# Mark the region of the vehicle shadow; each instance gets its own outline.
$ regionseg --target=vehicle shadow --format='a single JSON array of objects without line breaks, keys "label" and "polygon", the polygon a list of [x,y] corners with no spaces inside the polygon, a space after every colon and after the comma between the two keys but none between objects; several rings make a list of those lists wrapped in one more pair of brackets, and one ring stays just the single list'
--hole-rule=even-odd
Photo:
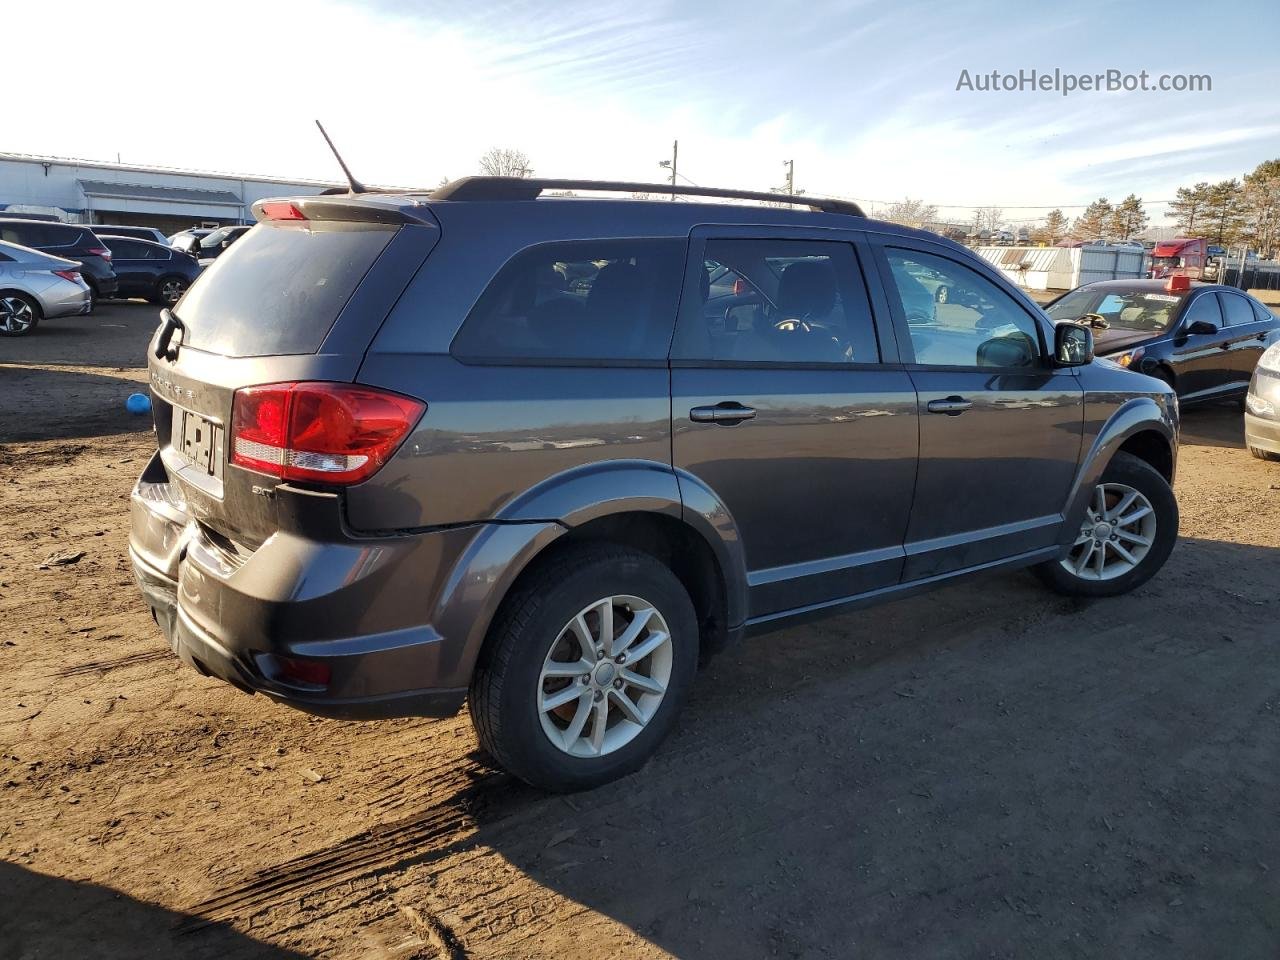
[{"label": "vehicle shadow", "polygon": [[144,367],[146,362],[146,348],[159,322],[159,308],[142,301],[103,301],[87,316],[46,319],[26,337],[0,339],[0,363],[67,365],[81,367]]},{"label": "vehicle shadow", "polygon": [[1180,444],[1186,445],[1241,449],[1245,448],[1243,414],[1239,403],[1231,401],[1191,406],[1182,410]]},{"label": "vehicle shadow", "polygon": [[[1280,674],[1275,656],[1279,549],[1188,538],[1156,580],[1127,597],[1089,603],[1046,595],[1028,576],[1000,577],[757,639],[719,658],[703,672],[676,734],[643,772],[585,795],[551,798],[507,782],[466,803],[477,824],[476,840],[537,885],[624,926],[667,953],[684,958],[900,956],[1275,956],[1280,946],[1280,836],[1274,829],[1280,748]],[[444,912],[464,945],[493,918],[481,900]],[[501,893],[494,910],[521,910]],[[433,889],[449,889],[448,877],[434,876]],[[548,926],[543,944],[565,934]]]},{"label": "vehicle shadow", "polygon": [[184,935],[177,930],[185,915],[139,901],[108,887],[47,876],[8,862],[0,862],[0,891],[4,891],[4,907],[0,912],[0,956],[7,958],[40,958],[44,960],[89,960],[93,958],[160,957],[207,958],[211,960],[287,960],[304,956],[292,951],[273,947],[241,934],[224,924],[211,925],[195,935]]},{"label": "vehicle shadow", "polygon": [[152,420],[149,414],[139,415],[129,413],[125,406],[126,398],[133,393],[147,393],[144,370],[138,369],[111,374],[53,367],[0,364],[0,444],[35,440],[85,438],[151,429]]}]

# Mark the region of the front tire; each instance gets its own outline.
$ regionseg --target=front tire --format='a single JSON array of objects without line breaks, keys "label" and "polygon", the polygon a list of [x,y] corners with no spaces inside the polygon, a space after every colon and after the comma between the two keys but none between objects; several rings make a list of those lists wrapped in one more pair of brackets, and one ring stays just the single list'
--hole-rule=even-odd
[{"label": "front tire", "polygon": [[1280,454],[1275,453],[1255,446],[1249,446],[1248,449],[1251,455],[1255,458],[1266,461],[1280,461]]},{"label": "front tire", "polygon": [[469,710],[480,744],[500,766],[534,786],[557,792],[590,789],[636,771],[654,752],[675,723],[696,671],[699,642],[697,620],[689,595],[670,569],[649,554],[613,545],[585,545],[560,554],[529,575],[504,604],[492,627],[470,686]]},{"label": "front tire", "polygon": [[1125,594],[1149,580],[1165,563],[1176,541],[1179,517],[1176,499],[1166,479],[1145,461],[1121,451],[1114,456],[1094,489],[1082,526],[1066,557],[1036,566],[1033,570],[1053,590],[1070,596],[1107,597]]},{"label": "front tire", "polygon": [[17,337],[28,335],[36,328],[42,316],[42,312],[39,303],[32,298],[23,293],[17,291],[0,294],[0,336]]}]

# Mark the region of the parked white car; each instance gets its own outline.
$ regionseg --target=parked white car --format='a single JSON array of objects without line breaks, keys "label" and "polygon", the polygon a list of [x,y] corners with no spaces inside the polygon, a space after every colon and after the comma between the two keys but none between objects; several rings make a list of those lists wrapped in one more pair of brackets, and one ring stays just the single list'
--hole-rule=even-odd
[{"label": "parked white car", "polygon": [[22,245],[0,241],[0,336],[22,336],[31,332],[42,319],[90,313],[93,305],[91,291],[80,272],[81,266],[78,262],[50,255]]}]

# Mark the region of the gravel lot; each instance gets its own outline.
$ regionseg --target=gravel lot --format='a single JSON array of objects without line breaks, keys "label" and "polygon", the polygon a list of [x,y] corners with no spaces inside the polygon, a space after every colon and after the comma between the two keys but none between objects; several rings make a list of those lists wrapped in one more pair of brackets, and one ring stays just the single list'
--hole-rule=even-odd
[{"label": "gravel lot", "polygon": [[[465,719],[352,724],[311,718],[199,676],[172,659],[133,586],[126,555],[128,489],[154,445],[147,420],[124,412],[157,312],[135,304],[107,306],[91,317],[49,322],[26,340],[0,340],[0,797],[0,958],[166,957],[802,957],[1277,957],[1280,941],[1280,465],[1252,460],[1243,449],[1238,406],[1187,411],[1178,485],[1184,535],[1164,573],[1128,598],[1084,604],[1047,594],[1026,574],[998,577],[754,640],[718,659],[702,674],[678,732],[641,774],[586,795],[545,797],[486,767]],[[82,552],[78,563],[45,562]]]}]

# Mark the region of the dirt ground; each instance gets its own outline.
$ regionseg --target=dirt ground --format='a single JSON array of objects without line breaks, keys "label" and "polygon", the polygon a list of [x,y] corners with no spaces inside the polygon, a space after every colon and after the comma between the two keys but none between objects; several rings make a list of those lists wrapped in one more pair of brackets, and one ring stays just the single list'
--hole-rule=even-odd
[{"label": "dirt ground", "polygon": [[750,641],[705,669],[677,732],[641,774],[585,795],[546,797],[484,766],[465,718],[360,724],[314,719],[199,676],[172,658],[133,586],[126,555],[128,489],[154,444],[147,420],[124,412],[157,313],[142,304],[108,306],[92,317],[46,323],[35,335],[0,346],[0,958],[577,957],[1199,957],[1276,958],[1280,939],[1280,464],[1253,461],[1243,449],[1238,406],[1187,411],[1178,485],[1183,536],[1164,572],[1132,596],[1098,603],[1071,602],[1044,592],[1028,574],[1005,575]]}]

